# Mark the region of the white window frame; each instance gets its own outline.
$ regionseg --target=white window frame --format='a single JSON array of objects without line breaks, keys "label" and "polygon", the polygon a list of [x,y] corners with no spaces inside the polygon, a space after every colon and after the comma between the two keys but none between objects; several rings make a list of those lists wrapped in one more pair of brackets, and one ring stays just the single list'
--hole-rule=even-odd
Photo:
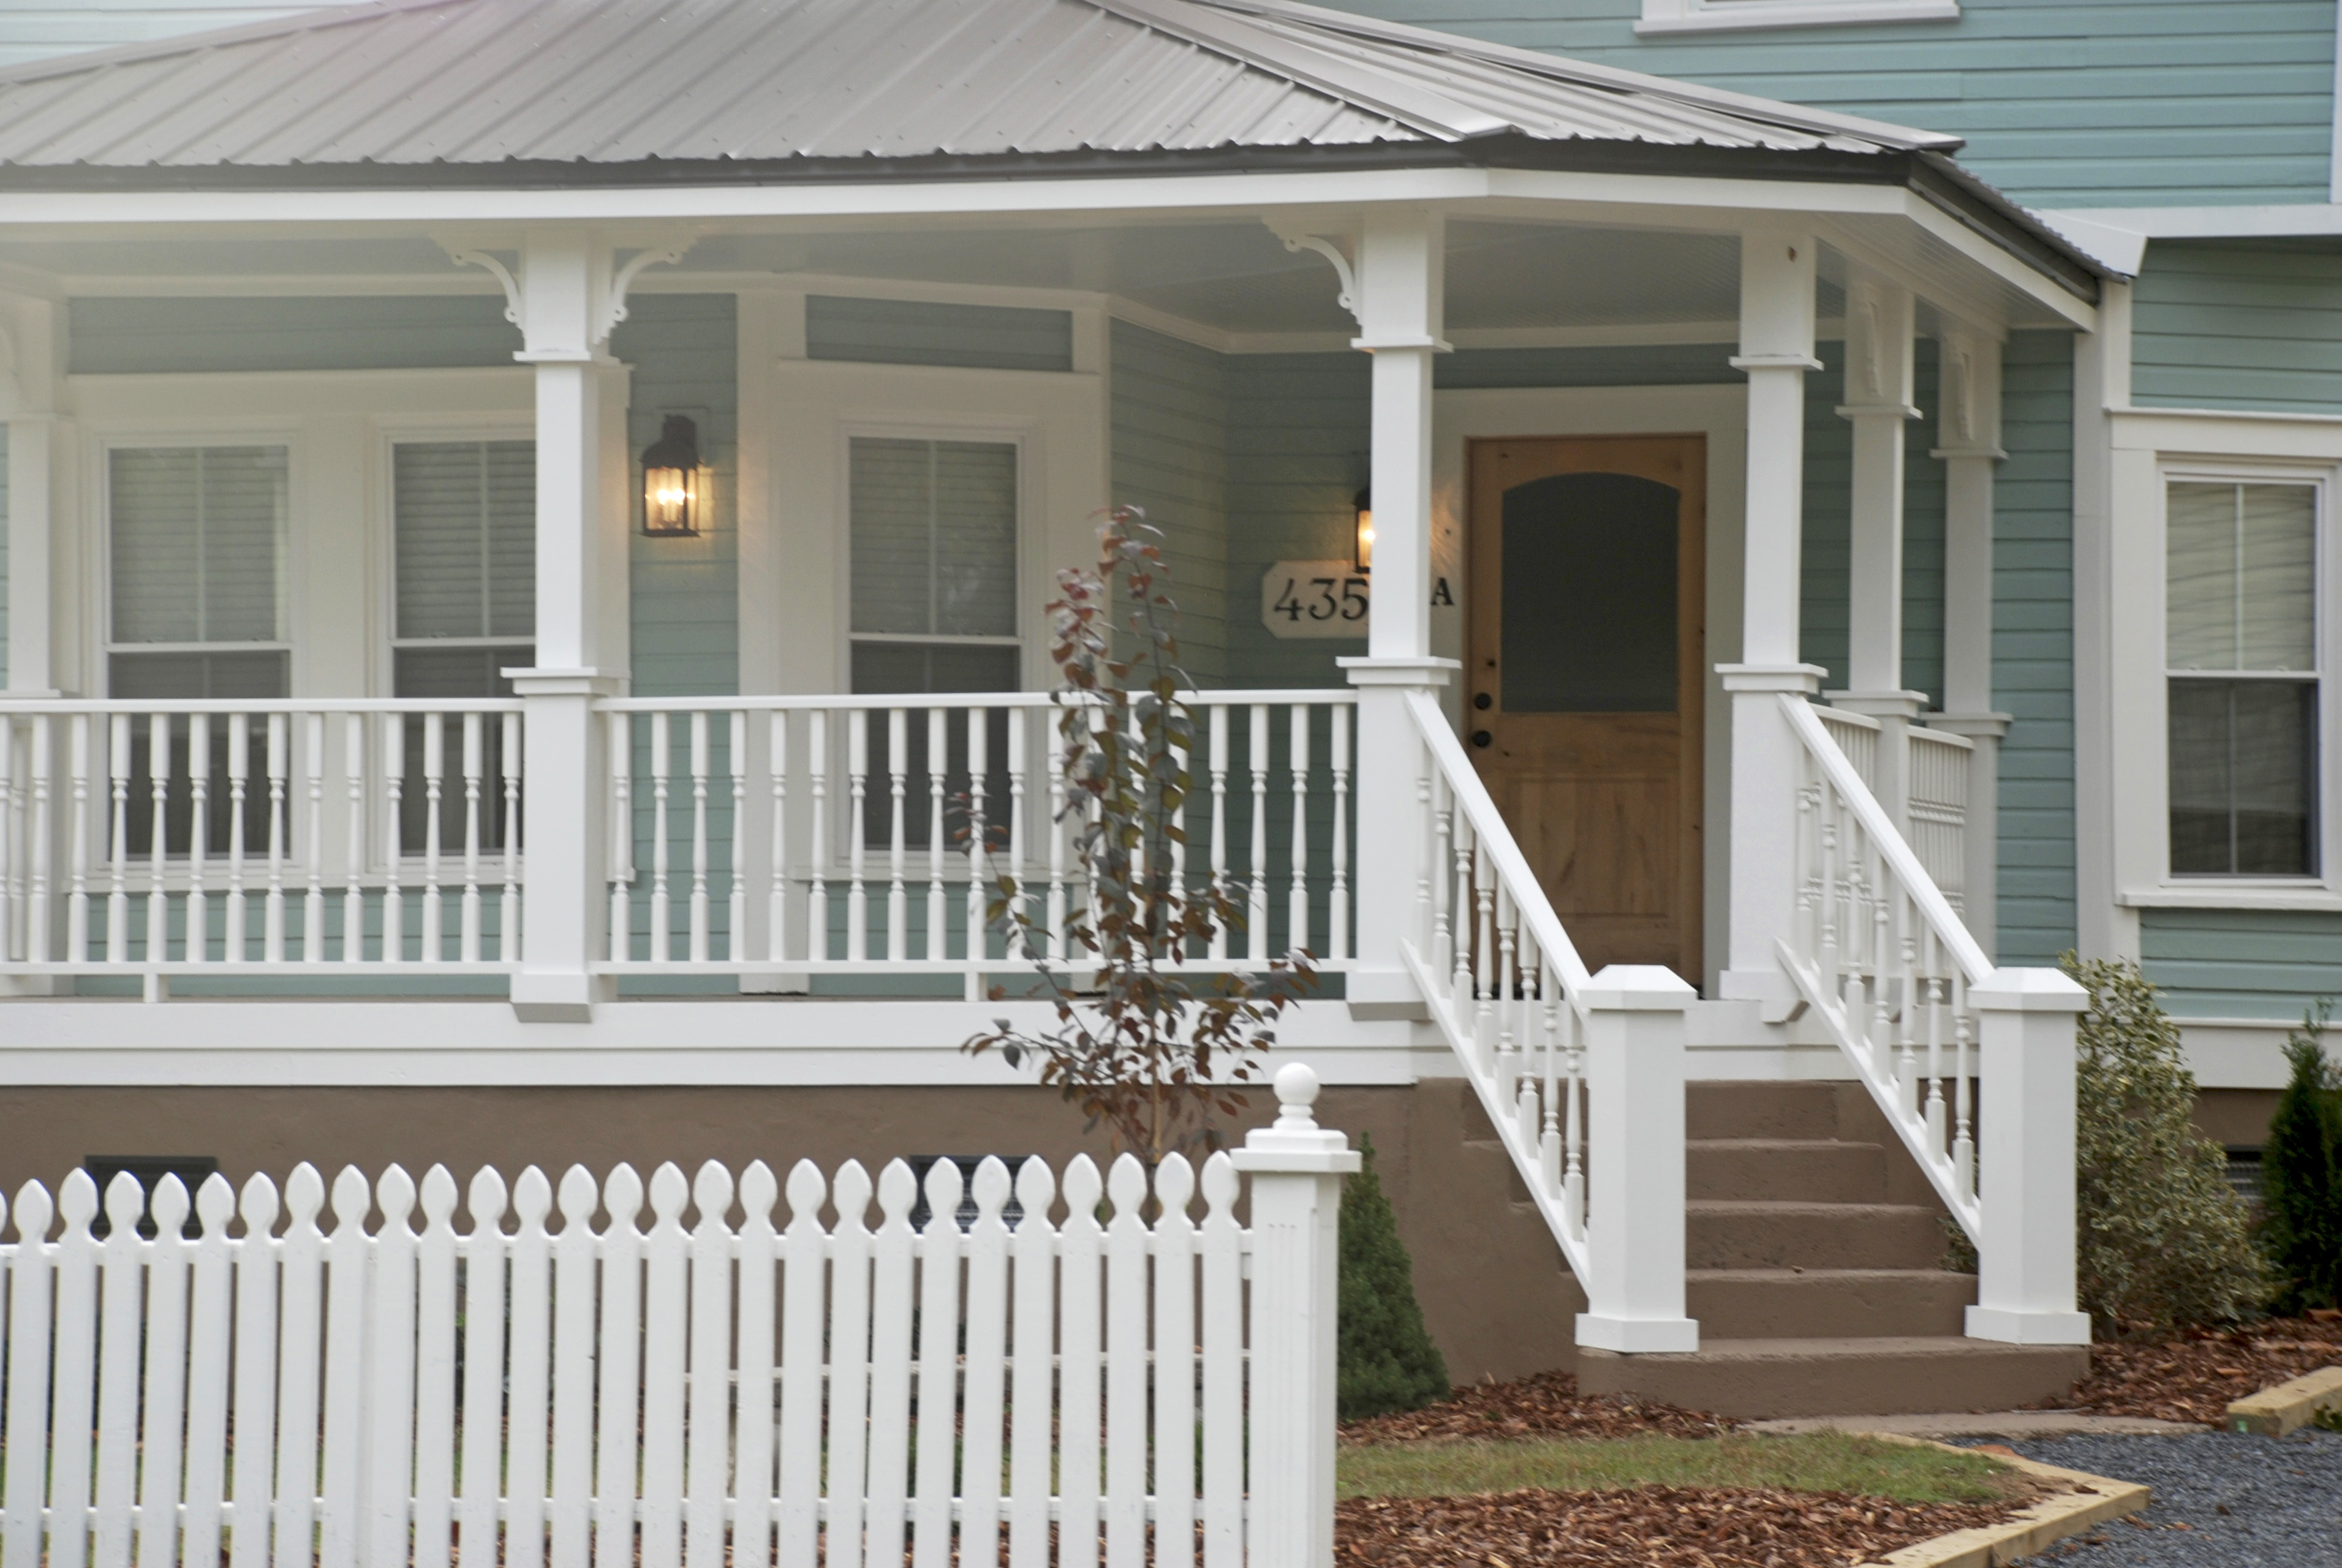
[{"label": "white window frame", "polygon": [[[1037,519],[1028,472],[1029,431],[1019,424],[989,429],[981,424],[876,422],[865,420],[839,424],[837,493],[841,502],[841,530],[838,558],[844,569],[839,586],[839,667],[846,687],[850,686],[855,646],[859,644],[930,646],[1016,647],[1020,685],[1029,680],[1036,644],[1027,576],[1036,544],[1032,536]],[[934,634],[856,633],[852,626],[852,442],[858,438],[971,443],[1010,446],[1016,454],[1016,496],[1013,633],[1006,634]]]},{"label": "white window frame", "polygon": [[368,553],[375,567],[375,610],[381,631],[371,664],[373,688],[386,695],[395,694],[396,654],[403,648],[469,648],[511,646],[517,643],[534,648],[535,638],[484,637],[404,638],[398,633],[395,466],[395,448],[402,444],[535,440],[533,422],[506,415],[488,418],[449,414],[383,418],[373,421],[375,439],[373,468],[377,479]]},{"label": "white window frame", "polygon": [[1955,20],[1961,15],[1958,0],[1643,0],[1641,18],[1634,25],[1638,35]]},{"label": "white window frame", "polygon": [[[2104,712],[2088,683],[2083,648],[2077,647],[2077,747],[2105,747],[2105,795],[2077,798],[2077,812],[2104,811],[2111,817],[2111,887],[2083,881],[2077,891],[2085,903],[2110,895],[2116,907],[2342,911],[2342,552],[2333,535],[2342,491],[2342,417],[2124,408],[2108,412],[2111,433],[2108,502],[2113,543],[2101,578],[2092,584],[2077,561],[2077,641],[2091,634],[2091,615],[2103,615]],[[2317,814],[2319,874],[2313,876],[2174,875],[2170,858],[2166,486],[2171,481],[2313,484],[2318,487],[2316,643],[2319,669]]]},{"label": "white window frame", "polygon": [[[2163,884],[2174,888],[2297,889],[2335,887],[2336,792],[2331,775],[2337,729],[2337,707],[2332,688],[2335,665],[2333,640],[2336,552],[2329,546],[2333,490],[2331,471],[2287,465],[2167,458],[2158,466],[2157,524],[2158,574],[2167,588],[2157,605],[2166,704],[2164,764],[2160,774],[2167,794],[2164,804]],[[2304,485],[2313,492],[2313,665],[2307,677],[2317,686],[2313,769],[2317,872],[2306,874],[2179,873],[2170,865],[2168,691],[2174,679],[2255,679],[2259,672],[2183,671],[2173,668],[2168,658],[2168,501],[2170,485],[2177,483]],[[2302,684],[2298,677],[2260,676]]]},{"label": "white window frame", "polygon": [[393,439],[534,439],[534,376],[526,366],[481,368],[245,372],[77,375],[67,379],[81,428],[79,501],[69,510],[54,548],[60,562],[80,562],[75,588],[81,617],[59,684],[86,694],[105,690],[111,636],[109,451],[115,447],[276,444],[288,448],[289,500],[284,634],[290,651],[289,692],[295,698],[373,697],[390,691],[389,564],[394,547],[389,513],[388,442]]},{"label": "white window frame", "polygon": [[[126,429],[101,433],[94,452],[92,539],[96,567],[92,585],[95,594],[95,657],[88,684],[111,694],[111,662],[115,655],[228,653],[280,653],[286,657],[286,693],[295,690],[296,673],[299,574],[295,552],[299,528],[302,457],[298,429],[273,424],[234,429]],[[280,447],[286,454],[285,517],[278,560],[277,638],[260,642],[123,642],[114,633],[114,557],[111,484],[114,452],[130,450]]]},{"label": "white window frame", "polygon": [[1018,447],[1017,634],[1021,690],[1049,684],[1046,612],[1059,567],[1095,564],[1096,513],[1108,502],[1106,410],[1103,377],[1093,372],[1027,372],[781,358],[767,361],[769,375],[744,398],[739,592],[741,682],[744,692],[846,692],[851,675],[850,444],[853,435],[996,442]]}]

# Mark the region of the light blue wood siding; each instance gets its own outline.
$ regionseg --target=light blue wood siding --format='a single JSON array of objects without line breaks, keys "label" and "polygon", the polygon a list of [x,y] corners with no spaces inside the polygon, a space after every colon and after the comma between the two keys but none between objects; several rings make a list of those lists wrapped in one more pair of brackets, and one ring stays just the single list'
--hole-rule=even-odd
[{"label": "light blue wood siding", "polygon": [[1363,353],[1231,356],[1228,362],[1228,678],[1237,686],[1308,686],[1343,684],[1335,658],[1365,654],[1365,639],[1278,640],[1262,627],[1257,611],[1258,584],[1266,567],[1280,559],[1347,558],[1355,546],[1354,497],[1368,477],[1369,363]]},{"label": "light blue wood siding", "polygon": [[2155,242],[2134,290],[2134,401],[2146,405],[2274,410],[2328,414],[2342,411],[2342,243],[2275,240],[2253,242]]},{"label": "light blue wood siding", "polygon": [[184,373],[240,371],[509,366],[523,343],[518,329],[504,319],[505,301],[501,293],[490,295],[221,298],[77,297],[69,302],[70,369],[74,374]]},{"label": "light blue wood siding", "polygon": [[2327,200],[2336,24],[2334,0],[1966,0],[1957,21],[1636,36],[1640,0],[1333,0],[1343,9],[1463,33],[1496,41],[1967,136],[1962,163],[2033,206],[2320,202]]},{"label": "light blue wood siding", "polygon": [[633,366],[629,434],[630,454],[636,454],[659,435],[666,413],[689,414],[698,425],[703,458],[713,467],[716,494],[709,528],[696,538],[653,538],[631,532],[633,681],[639,695],[720,694],[738,690],[737,538],[736,529],[737,371],[734,296],[645,295],[629,301],[629,316],[611,335],[612,355]]},{"label": "light blue wood siding", "polygon": [[1115,504],[1138,505],[1166,535],[1165,552],[1172,572],[1170,591],[1180,610],[1179,636],[1183,664],[1200,686],[1226,684],[1228,639],[1227,373],[1226,356],[1117,320],[1111,330],[1111,487]]},{"label": "light blue wood siding", "polygon": [[9,0],[0,6],[0,67],[71,52],[152,41],[196,31],[243,25],[353,3],[357,0],[308,0],[301,5],[238,4],[234,0]]},{"label": "light blue wood siding", "polygon": [[806,353],[810,359],[1063,372],[1072,370],[1072,319],[1070,312],[815,295],[806,301]]},{"label": "light blue wood siding", "polygon": [[2076,941],[2073,610],[2072,447],[2073,338],[2062,333],[2013,334],[2004,350],[2004,444],[2009,454],[1997,474],[1995,553],[1994,701],[2014,717],[2000,758],[1998,960],[2017,964],[2047,964]]},{"label": "light blue wood siding", "polygon": [[2179,1017],[2233,1017],[2297,1020],[2315,997],[2342,997],[2342,916],[2326,913],[2148,909],[2141,912],[2142,968],[2165,991],[2167,1009]]}]

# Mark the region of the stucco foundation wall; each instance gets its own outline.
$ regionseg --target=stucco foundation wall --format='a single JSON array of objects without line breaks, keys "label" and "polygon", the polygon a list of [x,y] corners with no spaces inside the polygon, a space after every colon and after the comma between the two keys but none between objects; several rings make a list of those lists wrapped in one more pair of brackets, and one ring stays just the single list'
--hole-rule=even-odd
[{"label": "stucco foundation wall", "polygon": [[[463,1184],[481,1164],[494,1164],[509,1177],[533,1163],[555,1177],[575,1163],[601,1174],[623,1160],[646,1175],[666,1160],[689,1170],[712,1158],[738,1170],[758,1158],[782,1174],[801,1158],[829,1171],[851,1157],[874,1169],[893,1157],[925,1153],[1039,1154],[1059,1166],[1082,1151],[1105,1163],[1112,1149],[1103,1134],[1085,1137],[1081,1114],[1039,1088],[545,1088],[207,1089],[21,1088],[0,1090],[0,1182],[10,1193],[31,1178],[54,1187],[88,1154],[213,1155],[235,1183],[262,1170],[280,1180],[304,1159],[330,1177],[346,1164],[373,1173],[395,1161],[415,1174],[445,1163]],[[1514,1207],[1513,1172],[1460,1081],[1434,1080],[1411,1087],[1327,1089],[1317,1105],[1321,1123],[1374,1145],[1378,1171],[1415,1261],[1416,1291],[1456,1382],[1574,1365],[1573,1317],[1585,1304],[1540,1220]],[[1274,1115],[1273,1096],[1261,1092],[1241,1130]]]}]

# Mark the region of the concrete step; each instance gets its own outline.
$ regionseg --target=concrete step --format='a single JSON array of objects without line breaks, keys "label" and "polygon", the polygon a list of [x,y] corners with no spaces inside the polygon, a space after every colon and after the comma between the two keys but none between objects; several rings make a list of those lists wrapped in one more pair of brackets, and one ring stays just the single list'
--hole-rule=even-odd
[{"label": "concrete step", "polygon": [[1767,1269],[1933,1269],[1941,1265],[1947,1239],[1936,1212],[1913,1204],[1701,1200],[1686,1203],[1686,1268],[1694,1270]]},{"label": "concrete step", "polygon": [[1752,1139],[1833,1140],[1843,1132],[1838,1085],[1827,1083],[1695,1081],[1686,1084],[1686,1137],[1695,1140]]},{"label": "concrete step", "polygon": [[1888,1201],[1886,1149],[1877,1144],[1835,1140],[1713,1139],[1687,1143],[1687,1196],[1692,1199],[1736,1199],[1826,1203],[1875,1203]]},{"label": "concrete step", "polygon": [[1706,1340],[1697,1353],[1627,1355],[1581,1348],[1578,1367],[1579,1387],[1588,1393],[1624,1393],[1747,1419],[1845,1414],[1887,1414],[2015,1408],[2069,1389],[2088,1369],[2087,1346],[2020,1346],[1949,1336]]},{"label": "concrete step", "polygon": [[1976,1301],[1976,1277],[1936,1270],[1852,1269],[1697,1269],[1686,1273],[1687,1312],[1700,1322],[1703,1342],[1797,1337],[1957,1336],[1962,1332],[1965,1308]]}]

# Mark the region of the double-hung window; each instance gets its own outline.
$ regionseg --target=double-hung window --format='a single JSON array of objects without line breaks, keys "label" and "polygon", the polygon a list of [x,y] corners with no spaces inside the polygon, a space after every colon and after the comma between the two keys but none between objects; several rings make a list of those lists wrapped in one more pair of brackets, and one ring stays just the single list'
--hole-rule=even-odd
[{"label": "double-hung window", "polygon": [[2168,714],[2170,864],[2174,876],[2311,877],[2320,874],[2319,808],[2320,620],[2317,587],[2320,488],[2309,483],[2172,478],[2166,488],[2166,636]]},{"label": "double-hung window", "polygon": [[[397,697],[430,700],[508,696],[512,686],[503,670],[534,664],[535,557],[535,445],[530,440],[399,442],[392,450],[394,563],[393,686]],[[429,799],[424,716],[405,721],[401,838],[410,852],[425,844]],[[466,762],[461,719],[442,715],[441,843],[464,844],[470,781],[459,775]],[[500,784],[506,764],[501,719],[479,723],[483,845],[500,846],[505,843],[506,799]]]},{"label": "double-hung window", "polygon": [[[1012,692],[1020,684],[1021,641],[1017,633],[1018,447],[1001,442],[858,436],[850,440],[849,484],[851,687],[856,694]],[[987,796],[1006,800],[1006,714],[995,711],[988,739]],[[967,787],[965,731],[956,720],[947,728],[946,790],[955,798]],[[906,733],[906,774],[923,778],[928,767],[924,718]],[[883,725],[873,725],[870,762],[875,775],[890,768]],[[923,813],[906,824],[908,842],[926,845],[929,824]],[[881,814],[873,814],[870,833],[882,833]]]},{"label": "double-hung window", "polygon": [[394,691],[400,697],[478,697],[510,694],[502,669],[533,664],[535,592],[535,446],[532,441],[403,442],[393,447],[395,574]]},{"label": "double-hung window", "polygon": [[109,596],[107,683],[112,696],[135,699],[274,698],[288,694],[290,654],[285,598],[289,463],[285,445],[115,446],[107,452]]}]

